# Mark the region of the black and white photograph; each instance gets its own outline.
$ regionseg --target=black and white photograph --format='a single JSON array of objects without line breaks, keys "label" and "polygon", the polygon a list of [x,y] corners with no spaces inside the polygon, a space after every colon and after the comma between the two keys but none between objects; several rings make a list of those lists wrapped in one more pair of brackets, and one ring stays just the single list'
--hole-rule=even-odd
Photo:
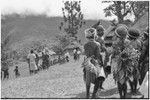
[{"label": "black and white photograph", "polygon": [[149,31],[149,0],[147,1],[125,0],[127,1],[119,0],[115,1],[109,0],[38,0],[1,0],[0,6],[1,8],[1,79],[1,99],[101,99],[105,100],[116,99],[138,99],[145,100],[149,99]]}]

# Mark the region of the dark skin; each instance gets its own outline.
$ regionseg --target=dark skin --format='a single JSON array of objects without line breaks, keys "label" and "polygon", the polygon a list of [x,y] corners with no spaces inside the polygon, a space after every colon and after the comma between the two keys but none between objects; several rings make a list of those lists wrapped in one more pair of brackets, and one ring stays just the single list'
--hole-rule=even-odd
[{"label": "dark skin", "polygon": [[[119,54],[124,50],[125,46],[123,45],[124,43],[125,38],[117,37],[116,35],[116,39],[118,39],[118,40],[117,44],[113,45],[114,51],[112,57],[115,58],[115,56]],[[127,85],[126,81],[127,83],[126,79],[122,85],[118,80],[117,85],[119,93],[120,97],[121,98],[126,98],[127,90]],[[123,68],[123,65],[126,65],[123,63],[125,63],[123,60],[121,67]],[[122,69],[122,70],[123,70],[124,69]]]},{"label": "dark skin", "polygon": [[84,74],[84,79],[86,83],[86,98],[89,98],[90,96],[90,91],[91,83],[95,84],[94,85],[93,93],[92,94],[92,98],[96,98],[96,94],[98,90],[100,83],[101,85],[104,79],[105,78],[101,77],[96,78],[96,77],[97,76],[93,77],[95,76],[92,77],[95,78],[94,80],[96,80],[94,82],[90,81],[89,83],[89,79],[88,81],[89,77],[91,77],[91,75],[93,75],[95,74],[90,73],[87,71],[86,70],[86,69],[83,70]]},{"label": "dark skin", "polygon": [[126,83],[120,84],[118,81],[117,83],[119,92],[120,98],[126,98],[127,90],[127,84]]},{"label": "dark skin", "polygon": [[[137,90],[138,79],[135,77],[134,78],[131,82],[131,80],[129,80],[129,84],[131,88],[131,92],[132,94],[136,94]],[[137,39],[136,38],[128,37],[127,38],[132,41],[136,41]],[[140,61],[139,60],[139,62],[140,62]],[[140,65],[140,64],[139,63],[139,65]],[[139,67],[138,66],[138,68],[139,68]],[[142,73],[143,73],[143,72],[142,71]],[[146,75],[146,74],[145,73],[145,75]]]},{"label": "dark skin", "polygon": [[100,77],[96,78],[94,85],[95,83],[93,93],[92,95],[92,98],[96,98],[96,94],[98,90],[98,89],[103,82],[104,78]]},{"label": "dark skin", "polygon": [[31,75],[30,66],[30,61],[31,60],[27,59],[27,64],[28,62],[29,68],[30,73]]},{"label": "dark skin", "polygon": [[[109,59],[109,55],[105,47],[104,46],[104,40],[103,42],[102,37],[104,34],[104,30],[100,29],[99,28],[98,26],[97,29],[96,27],[98,37],[97,42],[99,42],[101,45],[100,49],[101,47],[101,52],[105,52],[106,54],[106,56],[104,62],[104,68],[106,68],[106,65]],[[100,89],[105,89],[102,87],[102,83],[105,81],[103,79],[103,82],[99,85]],[[107,74],[106,70],[105,73]]]},{"label": "dark skin", "polygon": [[149,56],[148,57],[149,53],[149,38],[146,38],[143,44],[142,52],[140,57],[139,64],[140,62],[139,67],[139,69],[141,74],[141,78],[139,80],[139,84],[141,85],[143,81],[148,70],[148,62],[149,64],[148,60]]},{"label": "dark skin", "polygon": [[[98,90],[100,84],[102,84],[102,80],[103,81],[100,77],[96,78],[96,74],[93,74],[88,71],[87,72],[85,68],[83,71],[84,71],[84,79],[86,83],[86,98],[89,98],[89,94],[91,82],[92,83],[94,84],[94,88],[92,96],[92,98],[96,98],[96,94]],[[85,53],[86,56],[88,57],[92,57],[93,54],[94,58],[93,56],[94,59],[92,59],[91,63],[94,64],[94,61],[97,60],[100,65],[103,65],[102,58],[100,54],[100,50],[99,45],[92,41],[89,41],[88,43],[84,45]],[[94,78],[95,81],[93,83],[92,81],[91,79],[90,81],[90,77]]]},{"label": "dark skin", "polygon": [[[29,71],[31,75],[32,73],[30,69],[30,59],[27,58],[27,62],[29,65]],[[33,50],[31,50],[30,52],[32,55],[33,51]]]},{"label": "dark skin", "polygon": [[8,69],[6,70],[4,70],[4,79],[7,78],[8,80],[9,76],[9,73]]},{"label": "dark skin", "polygon": [[18,67],[17,65],[14,71],[16,76],[16,79],[20,74],[18,68]]}]

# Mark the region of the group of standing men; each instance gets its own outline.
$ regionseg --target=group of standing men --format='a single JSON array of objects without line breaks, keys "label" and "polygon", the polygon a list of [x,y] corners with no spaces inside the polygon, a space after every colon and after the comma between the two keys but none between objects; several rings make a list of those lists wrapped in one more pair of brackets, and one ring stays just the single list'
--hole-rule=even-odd
[{"label": "group of standing men", "polygon": [[39,70],[44,69],[48,69],[49,65],[49,54],[47,49],[43,49],[45,50],[42,52],[37,53],[36,51],[31,50],[27,57],[27,59],[29,66],[29,70],[30,74],[35,73],[37,73]]},{"label": "group of standing men", "polygon": [[[142,74],[142,69],[144,69],[140,67],[144,67],[148,62],[149,57],[148,56],[148,43],[149,37],[148,32],[149,34],[149,30],[148,27],[144,33],[144,39],[140,39],[140,31],[137,29],[133,28],[129,28],[125,25],[121,24],[122,25],[118,25],[110,30],[111,31],[115,33],[113,37],[113,42],[111,45],[112,51],[110,52],[107,47],[103,39],[104,32],[105,30],[102,25],[98,25],[95,27],[90,28],[85,30],[85,38],[86,38],[88,42],[84,45],[84,53],[86,56],[87,57],[92,57],[96,60],[97,60],[100,66],[100,67],[104,67],[104,71],[106,75],[106,77],[104,76],[97,76],[106,78],[108,73],[110,73],[110,70],[113,72],[114,78],[117,82],[117,83],[122,84],[118,86],[120,86],[126,82],[127,80],[125,76],[127,75],[128,77],[128,79],[131,85],[131,90],[132,92],[136,92],[136,86],[134,87],[133,88],[132,84],[137,84],[138,80],[142,80],[138,82],[140,82],[144,79],[141,79],[145,76],[140,74]],[[107,68],[109,59],[111,55],[111,69],[109,68]],[[129,62],[130,63],[126,63],[123,65],[122,61],[125,61],[126,59],[130,59]],[[105,52],[105,58],[104,60],[102,54],[100,53]],[[100,84],[100,88],[103,89],[102,84]],[[148,71],[148,68],[146,68],[146,71]],[[109,70],[105,70],[108,69],[110,69]],[[125,66],[124,68],[122,67]],[[103,81],[105,80],[104,78]]]}]

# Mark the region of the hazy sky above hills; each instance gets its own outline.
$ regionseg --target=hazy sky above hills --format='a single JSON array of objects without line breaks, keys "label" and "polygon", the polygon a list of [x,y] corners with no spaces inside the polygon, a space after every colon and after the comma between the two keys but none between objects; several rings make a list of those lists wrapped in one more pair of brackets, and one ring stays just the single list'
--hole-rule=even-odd
[{"label": "hazy sky above hills", "polygon": [[[1,13],[4,14],[16,12],[17,13],[32,13],[30,12],[38,14],[45,13],[50,16],[62,16],[62,13],[61,8],[63,7],[63,3],[61,2],[64,0],[1,0]],[[101,3],[101,0],[81,0],[81,8],[84,15],[84,18],[87,19],[113,19],[111,18],[105,17],[103,10],[107,5],[108,7],[108,4]]]}]

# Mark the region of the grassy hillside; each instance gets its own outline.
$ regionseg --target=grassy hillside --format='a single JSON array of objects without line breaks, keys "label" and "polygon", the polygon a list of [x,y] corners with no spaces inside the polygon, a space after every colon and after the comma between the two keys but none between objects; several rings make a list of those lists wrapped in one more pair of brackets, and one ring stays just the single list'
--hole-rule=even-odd
[{"label": "grassy hillside", "polygon": [[[15,15],[7,15],[7,17],[2,16],[2,33],[6,33],[4,34],[2,34],[2,41],[8,34],[11,38],[10,39],[9,45],[13,50],[18,49],[25,47],[28,47],[32,42],[39,41],[43,41],[50,45],[53,43],[53,39],[55,38],[55,35],[65,33],[62,31],[60,31],[58,27],[63,19],[64,18],[58,17],[47,17],[43,15],[36,16],[34,15],[30,15],[25,17],[23,16],[17,15],[13,14]],[[84,31],[87,27],[88,28],[97,22],[97,20],[86,20],[86,25],[85,25],[80,29],[78,33],[78,37],[81,41],[82,44],[84,44],[86,40],[84,36]],[[133,26],[136,27],[139,29],[143,30],[148,24],[148,13],[147,13]],[[105,29],[109,27],[109,22],[107,21],[101,20],[101,22]]]},{"label": "grassy hillside", "polygon": [[[2,16],[2,24],[1,30],[2,28],[2,33],[6,33],[4,34],[2,34],[2,40],[7,36],[9,35],[10,36],[10,40],[9,45],[13,50],[18,49],[25,47],[28,47],[32,42],[39,41],[43,41],[50,45],[53,43],[53,38],[54,40],[55,35],[65,33],[62,31],[60,31],[58,27],[63,19],[64,18],[58,17],[47,17],[43,15],[35,16],[36,15],[31,15],[24,17],[25,16],[15,15],[16,14],[12,15]],[[97,20],[86,20],[86,25],[85,25],[80,29],[78,33],[78,37],[81,41],[82,44],[84,44],[86,40],[84,36],[84,31],[87,27],[88,28],[97,22]],[[148,24],[148,13],[146,14],[133,26],[141,30],[145,29],[145,28]],[[105,29],[109,27],[109,22],[107,21],[101,20],[101,22]]]},{"label": "grassy hillside", "polygon": [[[51,66],[48,70],[44,71],[44,70],[35,75],[29,75],[28,64],[26,63],[21,63],[18,65],[21,76],[20,77],[16,79],[13,71],[15,67],[13,67],[9,69],[10,73],[10,78],[9,80],[5,80],[1,82],[1,97],[4,98],[52,98],[71,98],[80,99],[78,98],[84,99],[86,95],[86,90],[85,85],[83,79],[83,69],[81,66],[81,64],[84,58],[85,57],[81,56],[80,60],[76,62],[75,63],[72,57],[71,57],[70,61],[71,62],[60,65]],[[102,99],[102,98],[106,99],[107,98],[119,98],[119,95],[117,91],[117,85],[116,85],[112,74],[110,74],[106,79],[103,84],[103,87],[106,89],[103,91],[98,91],[97,96]],[[147,74],[143,84],[142,85],[136,96],[133,96],[133,98],[137,98],[141,96],[141,93],[144,94],[144,98],[148,98],[148,85],[145,84],[148,80],[148,74]],[[91,85],[90,94],[91,92],[92,94],[94,85]],[[129,92],[128,90],[127,97],[131,98],[132,96]]]},{"label": "grassy hillside", "polygon": [[[10,40],[10,47],[13,49],[15,49],[23,47],[29,45],[32,41],[47,40],[51,40],[47,43],[52,43],[52,41],[55,36],[55,35],[63,33],[63,31],[60,31],[58,28],[58,27],[63,19],[60,17],[53,17],[39,16],[29,15],[31,16],[22,17],[14,16],[10,15],[9,18],[6,19],[5,20],[3,16],[2,23],[2,28],[6,30],[3,31],[6,31],[4,35],[2,35],[2,40],[6,35],[6,34],[10,35],[11,39]],[[85,41],[84,34],[84,30],[89,27],[96,23],[98,21],[94,20],[86,20],[86,25],[82,27],[79,31],[78,36],[82,43],[86,42]],[[102,24],[107,28],[109,25],[107,21],[101,21]],[[7,28],[10,28],[10,30],[9,32]]]},{"label": "grassy hillside", "polygon": [[145,29],[149,24],[149,13],[147,13],[143,15],[136,23],[133,27],[140,29],[141,31],[145,30]]}]

